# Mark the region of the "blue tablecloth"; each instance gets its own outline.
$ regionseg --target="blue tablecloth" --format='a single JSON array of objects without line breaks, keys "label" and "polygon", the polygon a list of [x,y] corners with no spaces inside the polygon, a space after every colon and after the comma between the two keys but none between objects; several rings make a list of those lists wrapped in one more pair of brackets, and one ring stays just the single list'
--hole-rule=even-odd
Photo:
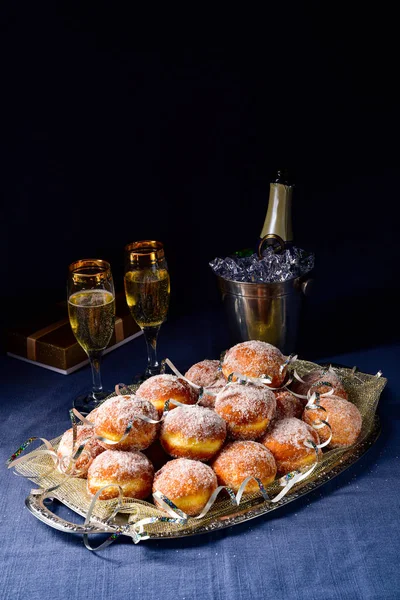
[{"label": "blue tablecloth", "polygon": [[[10,600],[37,600],[79,598],[98,600],[132,598],[165,600],[230,599],[305,599],[394,600],[400,598],[399,564],[400,554],[399,492],[400,416],[399,346],[390,346],[320,359],[357,367],[362,371],[375,374],[380,368],[390,381],[382,395],[379,409],[383,432],[378,441],[359,462],[330,482],[309,495],[264,517],[220,532],[185,539],[143,542],[136,546],[127,538],[121,538],[97,555],[86,550],[80,537],[59,532],[34,519],[24,507],[24,500],[32,485],[3,468],[0,504],[1,530],[0,558],[1,562],[0,598]],[[1,384],[1,457],[3,466],[8,457],[24,440],[33,435],[51,438],[65,430],[69,425],[68,409],[74,396],[89,384],[90,375],[87,367],[69,376],[63,376],[4,356],[0,362]],[[169,357],[182,370],[201,359],[217,357],[225,345],[210,317],[204,316],[197,319],[183,319],[165,324],[160,334],[160,355]],[[104,358],[103,370],[105,383],[112,387],[115,382],[127,382],[144,367],[145,342],[140,337]]]}]

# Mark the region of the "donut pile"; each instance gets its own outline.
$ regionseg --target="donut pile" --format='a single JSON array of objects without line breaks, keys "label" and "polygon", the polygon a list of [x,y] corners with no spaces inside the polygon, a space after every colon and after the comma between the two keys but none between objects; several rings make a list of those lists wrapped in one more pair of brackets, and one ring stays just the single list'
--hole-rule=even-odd
[{"label": "donut pile", "polygon": [[[133,396],[116,396],[108,399],[87,417],[94,427],[84,424],[77,427],[77,445],[87,438],[83,452],[74,466],[77,476],[86,478],[88,494],[94,495],[106,486],[110,486],[99,494],[100,500],[118,497],[117,483],[125,496],[142,500],[157,491],[173,502],[179,509],[192,516],[200,514],[218,485],[228,486],[236,493],[247,477],[257,478],[265,487],[278,476],[312,465],[322,453],[320,446],[324,444],[327,449],[346,447],[355,443],[361,431],[362,420],[358,408],[349,401],[342,383],[333,370],[317,369],[291,384],[290,390],[283,386],[287,380],[288,360],[276,347],[261,341],[251,341],[238,344],[227,351],[222,361],[205,360],[192,366],[183,377],[165,374],[154,376],[142,383]],[[74,450],[72,429],[64,433],[58,449],[61,469],[67,469]],[[253,478],[246,486],[246,494],[258,491],[258,484]],[[165,402],[174,400],[180,404],[171,403],[168,412],[164,413]],[[158,505],[157,494],[153,500]]]}]

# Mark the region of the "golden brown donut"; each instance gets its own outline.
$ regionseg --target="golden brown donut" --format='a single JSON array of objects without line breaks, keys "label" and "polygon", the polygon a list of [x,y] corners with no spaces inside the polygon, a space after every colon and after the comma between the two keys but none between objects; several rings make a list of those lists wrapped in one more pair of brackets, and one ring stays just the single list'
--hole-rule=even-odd
[{"label": "golden brown donut", "polygon": [[[194,516],[200,514],[214,491],[217,487],[217,478],[213,470],[208,466],[201,462],[183,458],[170,461],[166,464],[155,474],[153,486],[153,493],[159,491],[168,498],[181,510],[190,516]],[[155,504],[162,508],[155,497],[154,499]]]},{"label": "golden brown donut", "polygon": [[[217,476],[219,485],[224,485],[233,489],[235,493],[238,491],[243,480],[250,476],[260,479],[265,487],[275,479],[277,468],[273,455],[266,447],[259,443],[252,441],[237,441],[228,444],[223,448],[211,465]],[[245,493],[253,493],[259,491],[259,487],[256,481],[252,480],[246,484]]]},{"label": "golden brown donut", "polygon": [[195,384],[201,386],[203,389],[203,394],[199,404],[204,407],[213,408],[215,403],[215,398],[218,392],[221,391],[226,384],[226,380],[220,367],[220,360],[210,360],[206,359],[193,365],[185,374],[185,377]]},{"label": "golden brown donut", "polygon": [[210,459],[221,449],[226,437],[226,425],[224,419],[211,409],[199,406],[182,406],[167,414],[161,428],[160,440],[163,447],[168,454],[177,458],[179,457],[205,461]]},{"label": "golden brown donut", "polygon": [[302,400],[297,398],[287,390],[280,390],[278,391],[274,391],[275,396],[277,405],[276,410],[275,420],[281,420],[281,419],[293,417],[301,419],[303,413],[304,407]]},{"label": "golden brown donut", "polygon": [[[310,389],[310,394],[316,392],[321,394],[325,394],[330,391],[333,386],[335,396],[339,396],[346,400],[349,398],[342,382],[337,374],[331,369],[328,370],[320,368],[322,369],[316,369],[301,377],[305,383],[302,383],[296,380],[290,385],[290,389],[297,394],[306,396]],[[332,385],[321,385],[325,382]],[[307,400],[303,400],[304,404],[306,404]]]},{"label": "golden brown donut", "polygon": [[[154,405],[160,417],[164,410],[164,405],[167,400],[175,400],[183,404],[196,404],[198,397],[198,392],[193,388],[184,380],[174,375],[166,374],[161,374],[149,378],[140,385],[136,393],[140,397],[149,401]],[[177,405],[170,403],[170,409],[175,409]]]},{"label": "golden brown donut", "polygon": [[[129,452],[112,450],[108,450],[97,456],[94,460],[88,470],[87,487],[89,493],[94,495],[103,487],[112,484],[117,484],[122,488],[123,496],[139,499],[146,498],[151,492],[154,473],[153,466],[146,456],[140,452]],[[118,487],[114,486],[105,490],[100,494],[99,498],[103,500],[119,497]]]},{"label": "golden brown donut", "polygon": [[286,374],[286,368],[283,367],[285,360],[285,356],[281,353],[279,349],[268,343],[255,340],[253,340],[237,344],[227,351],[222,362],[222,371],[227,379],[230,374],[235,372],[244,375],[257,378],[267,376],[271,378],[271,383],[267,385],[274,387],[279,387],[284,381]]},{"label": "golden brown donut", "polygon": [[98,408],[99,407],[95,408],[86,415],[85,418],[92,423],[94,423],[95,416],[97,412]]},{"label": "golden brown donut", "polygon": [[276,400],[273,392],[261,384],[249,384],[245,385],[234,383],[224,388],[217,396],[215,402],[215,412],[219,414],[226,422],[228,435],[231,439],[244,439],[255,440],[264,434],[270,422],[275,415],[276,407]]},{"label": "golden brown donut", "polygon": [[[304,442],[310,440],[319,445],[319,437],[317,432],[303,421],[296,418],[289,418],[277,421],[269,428],[264,437],[259,441],[270,450],[274,457],[280,474],[284,474],[297,469],[310,465],[316,461],[316,453],[314,449],[305,446]],[[323,453],[318,448],[318,456]]]},{"label": "golden brown donut", "polygon": [[[314,421],[325,420],[330,424],[332,431],[332,438],[330,442],[327,446],[328,449],[346,447],[355,443],[361,431],[362,423],[362,418],[360,412],[356,406],[350,402],[338,396],[332,396],[328,397],[320,397],[319,404],[326,410],[305,409],[303,415],[303,421],[311,425]],[[317,430],[321,442],[326,442],[330,435],[329,427],[325,426]]]},{"label": "golden brown donut", "polygon": [[206,359],[193,365],[185,374],[185,377],[195,384],[204,388],[216,385],[224,385],[226,381],[220,367],[220,360],[210,360]]},{"label": "golden brown donut", "polygon": [[149,423],[139,418],[139,415],[143,415],[153,420],[158,420],[158,415],[157,411],[151,403],[136,396],[114,396],[103,403],[97,410],[94,421],[94,431],[96,436],[100,436],[112,441],[120,440],[124,434],[130,422],[132,422],[132,428],[126,438],[116,444],[110,444],[106,442],[100,441],[100,445],[107,449],[132,451],[133,450],[141,450],[150,446],[156,437],[158,430],[157,424]]},{"label": "golden brown donut", "polygon": [[[105,450],[94,436],[94,432],[92,427],[87,425],[78,425],[76,442],[73,450],[73,429],[71,428],[64,433],[57,449],[57,455],[60,460],[59,465],[59,470],[64,473],[70,472],[71,467],[76,477],[85,478],[89,467],[93,461],[94,458]],[[79,457],[73,466],[70,459],[85,440],[89,440],[85,445],[84,449]]]}]

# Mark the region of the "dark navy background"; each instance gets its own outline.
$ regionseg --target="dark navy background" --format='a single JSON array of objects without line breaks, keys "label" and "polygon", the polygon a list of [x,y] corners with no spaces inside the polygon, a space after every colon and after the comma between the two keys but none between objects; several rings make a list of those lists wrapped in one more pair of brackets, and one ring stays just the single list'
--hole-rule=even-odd
[{"label": "dark navy background", "polygon": [[[118,288],[122,288],[123,248],[127,242],[150,237],[164,241],[172,279],[171,317],[219,308],[219,296],[208,260],[254,243],[259,236],[267,208],[269,183],[281,165],[290,168],[296,185],[294,197],[294,231],[297,244],[316,252],[315,288],[304,312],[299,346],[303,353],[324,355],[396,340],[399,332],[396,305],[398,301],[399,227],[395,212],[398,196],[398,98],[394,89],[395,43],[390,32],[390,14],[322,9],[316,2],[305,7],[284,3],[265,16],[253,15],[254,34],[249,37],[243,27],[228,39],[221,36],[199,45],[186,27],[186,40],[157,36],[151,22],[113,7],[72,7],[58,3],[35,5],[29,3],[3,9],[2,59],[2,190],[4,194],[1,241],[3,322],[7,325],[27,314],[32,301],[41,306],[64,299],[67,265],[75,259],[92,256],[110,259]],[[146,24],[157,39],[145,38]]]}]

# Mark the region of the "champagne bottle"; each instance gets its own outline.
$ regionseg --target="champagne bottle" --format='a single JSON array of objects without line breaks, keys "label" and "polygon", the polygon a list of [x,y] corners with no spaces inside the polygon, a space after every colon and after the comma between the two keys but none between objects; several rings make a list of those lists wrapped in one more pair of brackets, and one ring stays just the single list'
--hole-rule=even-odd
[{"label": "champagne bottle", "polygon": [[289,179],[287,170],[278,170],[276,179],[270,183],[270,188],[268,208],[264,223],[259,240],[259,249],[261,250],[268,245],[272,245],[275,251],[281,251],[293,245],[293,238],[291,212],[291,208],[293,185],[289,183]]}]

